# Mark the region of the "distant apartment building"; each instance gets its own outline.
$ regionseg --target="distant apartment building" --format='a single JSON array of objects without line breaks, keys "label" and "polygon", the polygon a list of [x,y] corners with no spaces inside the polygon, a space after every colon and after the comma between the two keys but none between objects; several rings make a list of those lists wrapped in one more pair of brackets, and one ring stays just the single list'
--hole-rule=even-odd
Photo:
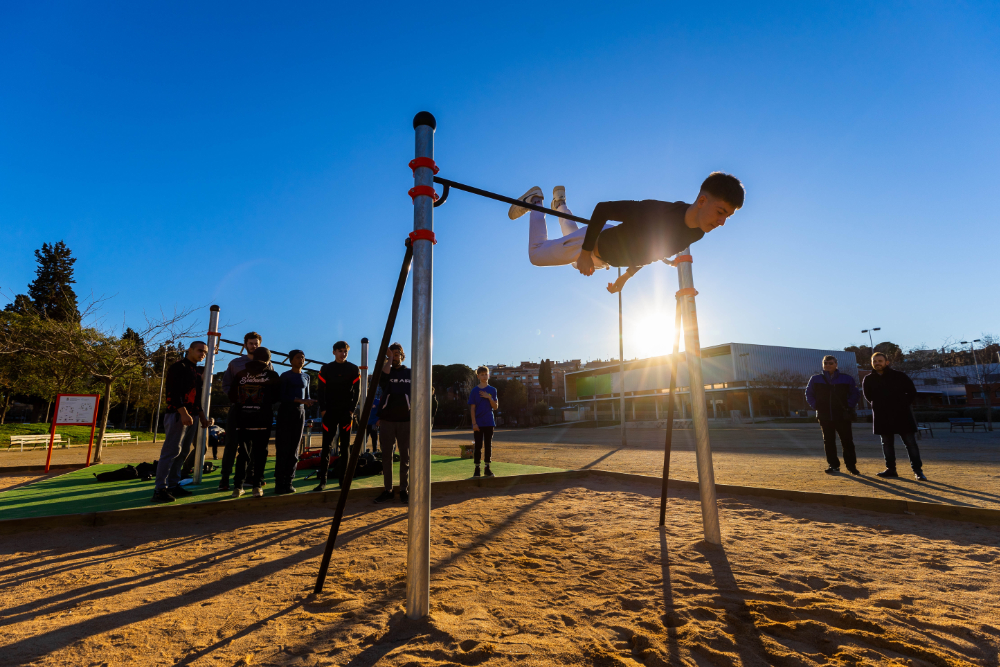
[{"label": "distant apartment building", "polygon": [[978,367],[974,365],[946,367],[937,367],[908,372],[914,383],[917,393],[916,404],[924,406],[946,406],[953,405],[984,406],[986,401],[986,392],[990,392],[990,402],[992,406],[1000,405],[1000,373],[997,364],[985,364]]},{"label": "distant apartment building", "polygon": [[489,366],[492,378],[507,380],[517,380],[526,386],[528,403],[530,405],[547,400],[551,403],[556,402],[565,403],[565,383],[564,378],[566,373],[576,371],[583,367],[580,359],[574,360],[557,362],[553,361],[551,366],[552,382],[552,390],[547,397],[543,391],[539,379],[540,363],[527,361],[523,361],[517,366],[502,364],[493,365]]}]

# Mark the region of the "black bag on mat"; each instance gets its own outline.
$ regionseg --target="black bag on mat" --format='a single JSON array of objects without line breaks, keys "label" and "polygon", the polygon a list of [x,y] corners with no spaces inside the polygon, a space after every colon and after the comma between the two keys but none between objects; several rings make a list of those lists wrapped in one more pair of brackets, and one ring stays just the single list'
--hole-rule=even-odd
[{"label": "black bag on mat", "polygon": [[139,479],[143,481],[147,481],[155,477],[156,469],[156,461],[150,463],[142,462],[136,468],[136,472]]},{"label": "black bag on mat", "polygon": [[126,481],[140,478],[135,468],[131,464],[125,467],[117,470],[107,471],[100,473],[94,473],[95,478],[100,482],[107,482]]}]

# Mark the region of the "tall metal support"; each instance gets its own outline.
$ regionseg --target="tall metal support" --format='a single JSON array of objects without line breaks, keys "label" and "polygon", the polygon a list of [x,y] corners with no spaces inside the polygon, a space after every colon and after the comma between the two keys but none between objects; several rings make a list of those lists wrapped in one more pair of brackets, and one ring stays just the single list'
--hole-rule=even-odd
[{"label": "tall metal support", "polygon": [[675,261],[677,267],[680,287],[677,294],[681,302],[691,404],[692,419],[696,441],[696,456],[705,540],[710,543],[721,545],[721,540],[711,448],[709,439],[707,409],[701,362],[701,351],[695,300],[696,291],[693,284],[692,260],[689,247]]},{"label": "tall metal support", "polygon": [[[621,441],[623,447],[627,445],[626,424],[625,391],[625,374],[623,352],[623,326],[622,303],[622,291],[618,290],[619,319],[619,332],[620,378],[621,390],[620,401],[621,423]],[[621,269],[619,266],[618,271],[618,277],[621,278]]]},{"label": "tall metal support", "polygon": [[163,346],[164,353],[161,374],[161,382],[156,412],[155,414],[153,428],[153,443],[155,444],[157,440],[159,417],[162,405],[165,377],[167,356],[169,349],[168,345],[172,346],[173,341],[166,341]]},{"label": "tall metal support", "polygon": [[[221,335],[218,330],[220,312],[219,305],[212,305],[210,309],[210,321],[207,336],[208,351],[203,372],[202,403],[202,409],[207,420],[210,414],[211,394],[215,355],[220,342]],[[204,456],[207,449],[209,434],[208,429],[195,425],[199,429],[195,454],[195,464],[193,474],[193,484],[201,484],[204,460]]]},{"label": "tall metal support", "polygon": [[674,417],[678,367],[679,349],[682,326],[682,308],[680,298],[677,296],[675,310],[674,341],[671,362],[668,403],[667,410],[667,422],[665,440],[664,459],[661,484],[661,496],[659,525],[664,527],[668,493],[668,486]]},{"label": "tall metal support", "polygon": [[[369,341],[366,337],[361,339],[361,353],[360,378],[360,384],[359,405],[364,405],[366,400],[368,384],[368,365]],[[359,424],[359,428],[368,426]]]},{"label": "tall metal support", "polygon": [[409,491],[406,610],[407,617],[415,620],[429,615],[429,588],[431,420],[432,320],[433,248],[434,161],[434,135],[437,120],[428,112],[420,112],[414,117],[415,143],[415,159],[412,163],[415,185],[411,191],[414,206],[413,269],[412,339],[410,448],[411,456]]}]

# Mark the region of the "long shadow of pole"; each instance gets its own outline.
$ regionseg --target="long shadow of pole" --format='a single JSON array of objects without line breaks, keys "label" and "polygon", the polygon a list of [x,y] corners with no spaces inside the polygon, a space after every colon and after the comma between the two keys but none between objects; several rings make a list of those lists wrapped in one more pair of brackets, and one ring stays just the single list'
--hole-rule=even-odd
[{"label": "long shadow of pole", "polygon": [[[345,471],[337,506],[318,574],[314,592],[319,595],[322,591],[340,526],[362,446],[366,438],[366,426],[374,403],[375,391],[368,391],[355,439],[351,448],[347,467]],[[388,348],[413,255],[412,242],[407,238],[405,253],[392,303],[381,343],[375,354],[374,370],[371,375],[373,387],[379,384],[383,366],[381,354]],[[388,462],[391,466],[391,457]]]}]

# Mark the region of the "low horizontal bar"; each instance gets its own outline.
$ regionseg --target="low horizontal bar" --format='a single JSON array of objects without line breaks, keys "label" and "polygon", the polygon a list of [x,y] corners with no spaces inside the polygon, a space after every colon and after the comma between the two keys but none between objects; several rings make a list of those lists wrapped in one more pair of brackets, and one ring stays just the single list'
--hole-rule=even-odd
[{"label": "low horizontal bar", "polygon": [[[229,344],[238,345],[242,349],[245,344],[237,341],[229,340],[220,338],[220,342],[224,342]],[[288,355],[287,353],[275,350],[269,348],[273,355],[275,354],[283,356],[287,359]],[[306,358],[305,361],[308,363],[314,363],[321,366],[327,362],[318,361]],[[242,356],[242,352],[235,352],[224,350],[219,350],[220,352],[224,352],[228,354],[233,354],[237,356]],[[272,363],[278,363],[281,365],[289,366],[290,364],[279,362],[274,362],[272,359]]]},{"label": "low horizontal bar", "polygon": [[494,193],[446,179],[436,176],[433,179],[437,183],[483,197],[492,199],[569,220],[588,225],[591,224],[591,220],[535,205],[516,199]]}]

